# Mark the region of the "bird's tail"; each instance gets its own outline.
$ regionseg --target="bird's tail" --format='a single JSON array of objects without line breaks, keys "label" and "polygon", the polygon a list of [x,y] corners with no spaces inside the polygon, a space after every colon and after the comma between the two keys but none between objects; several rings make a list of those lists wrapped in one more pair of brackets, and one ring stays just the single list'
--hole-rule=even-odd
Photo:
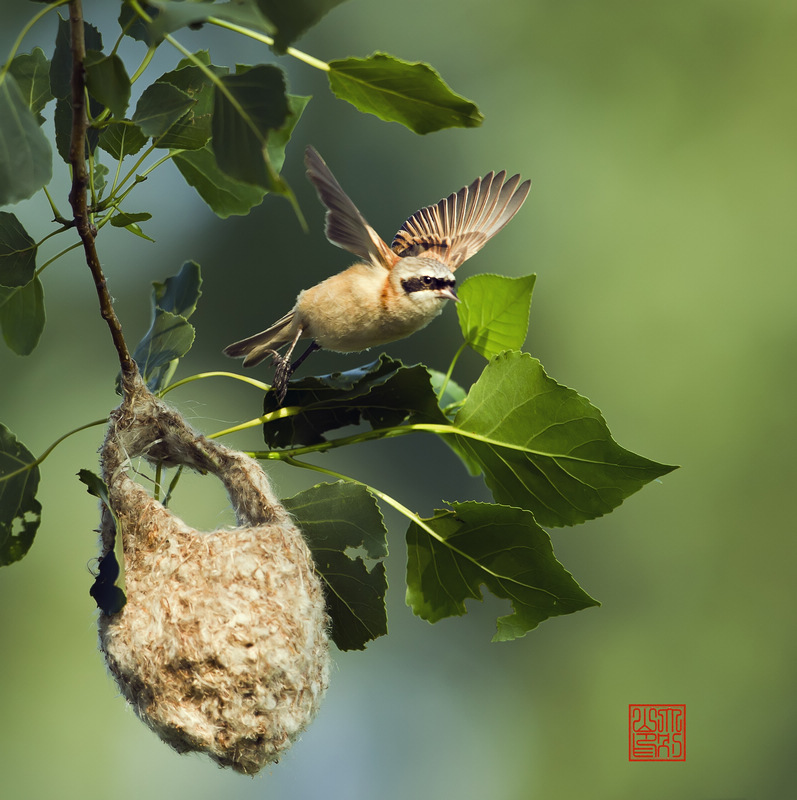
[{"label": "bird's tail", "polygon": [[255,366],[288,342],[292,341],[294,337],[291,329],[295,314],[291,311],[267,329],[252,336],[228,345],[223,351],[225,355],[234,358],[244,357],[243,367]]}]

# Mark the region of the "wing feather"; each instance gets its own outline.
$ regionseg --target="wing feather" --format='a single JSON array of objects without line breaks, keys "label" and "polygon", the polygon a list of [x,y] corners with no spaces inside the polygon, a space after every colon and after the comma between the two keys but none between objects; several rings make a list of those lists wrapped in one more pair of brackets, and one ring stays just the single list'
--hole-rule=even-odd
[{"label": "wing feather", "polygon": [[308,177],[315,187],[321,201],[327,209],[325,233],[329,241],[371,263],[390,269],[395,262],[396,256],[378,234],[368,223],[341,187],[317,151],[309,145],[305,152],[305,162]]},{"label": "wing feather", "polygon": [[410,217],[395,235],[392,244],[393,252],[402,257],[431,253],[442,260],[453,270],[479,250],[513,218],[527,198],[531,185],[529,180],[522,182],[518,174],[506,180],[506,171],[496,173],[491,172],[433,205],[422,208]]}]

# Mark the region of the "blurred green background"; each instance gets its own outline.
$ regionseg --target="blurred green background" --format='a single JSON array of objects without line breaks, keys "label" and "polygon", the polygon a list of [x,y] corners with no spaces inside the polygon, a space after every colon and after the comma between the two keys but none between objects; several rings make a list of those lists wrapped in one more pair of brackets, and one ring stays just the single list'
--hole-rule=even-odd
[{"label": "blurred green background", "polygon": [[[486,118],[483,128],[421,136],[366,116],[328,95],[324,74],[284,58],[293,93],[314,95],[289,148],[285,170],[311,226],[305,236],[287,203],[270,197],[246,219],[217,220],[169,164],[134,192],[128,208],[156,213],[145,227],[156,246],[121,231],[103,232],[98,247],[125,331],[133,342],[148,328],[150,282],[174,274],[187,257],[203,265],[205,294],[196,313],[197,342],[177,375],[234,367],[219,350],[288,310],[298,290],[348,264],[348,255],[324,242],[321,209],[303,174],[301,151],[313,142],[373,225],[389,238],[408,214],[494,168],[520,172],[533,180],[532,194],[518,218],[462,271],[538,275],[527,347],[557,380],[572,386],[601,408],[620,445],[682,469],[649,486],[606,518],[552,534],[558,557],[603,607],[550,621],[514,644],[489,643],[502,602],[471,603],[468,616],[429,626],[403,606],[403,521],[390,513],[390,634],[361,653],[338,654],[331,687],[318,719],[281,763],[252,780],[219,769],[201,756],[176,756],[126,709],[98,654],[89,568],[96,553],[97,508],[74,474],[95,467],[101,428],[80,433],[63,443],[42,466],[43,523],[29,557],[0,573],[0,795],[11,800],[129,798],[418,798],[775,799],[793,792],[797,749],[794,494],[797,201],[797,7],[786,0],[551,1],[349,0],[296,45],[324,60],[384,50],[405,59],[430,61],[455,89],[478,103]],[[39,349],[26,360],[0,349],[0,417],[37,455],[65,431],[104,416],[114,405],[114,355],[85,266],[76,255],[43,273],[49,321]],[[437,441],[407,438],[329,456],[321,463],[369,480],[425,514],[445,500],[488,497]],[[629,763],[627,747],[628,703],[686,703],[688,760],[682,763]],[[261,399],[255,390],[216,378],[176,391],[170,397],[199,428],[210,432],[258,415]],[[453,308],[432,326],[388,353],[444,369],[459,340]],[[177,508],[196,526],[210,528],[229,522],[222,492],[197,479],[181,485]],[[231,34],[181,31],[177,37],[192,49],[212,45],[216,63],[268,61],[270,53]],[[5,0],[0,33],[3,54],[37,4]],[[37,201],[13,207],[35,239],[49,232],[48,207]],[[85,2],[86,15],[114,42],[116,3]],[[346,369],[371,357],[319,354],[306,370]],[[272,474],[284,496],[310,485],[307,475],[276,467]],[[22,49],[54,46],[52,19],[30,33]],[[467,385],[482,367],[471,353],[454,376]],[[67,209],[64,165],[57,161],[54,195]],[[153,78],[176,63],[166,49],[150,72]],[[231,442],[250,450],[260,444],[254,431]],[[121,52],[137,64],[144,48],[131,43]]]}]

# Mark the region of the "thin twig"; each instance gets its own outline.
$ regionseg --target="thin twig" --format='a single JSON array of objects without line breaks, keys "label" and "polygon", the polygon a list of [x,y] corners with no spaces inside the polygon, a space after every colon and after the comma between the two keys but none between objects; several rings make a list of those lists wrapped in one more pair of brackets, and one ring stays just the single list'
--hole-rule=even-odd
[{"label": "thin twig", "polygon": [[130,377],[136,373],[136,367],[123,336],[120,323],[115,313],[95,245],[95,232],[90,221],[87,205],[88,176],[85,157],[87,125],[84,59],[86,52],[85,48],[82,0],[72,0],[69,4],[72,58],[72,71],[71,92],[73,113],[71,142],[69,158],[72,169],[72,185],[69,196],[76,228],[83,244],[87,263],[93,277],[99,300],[101,315],[108,325],[114,345],[117,351],[123,376]]}]

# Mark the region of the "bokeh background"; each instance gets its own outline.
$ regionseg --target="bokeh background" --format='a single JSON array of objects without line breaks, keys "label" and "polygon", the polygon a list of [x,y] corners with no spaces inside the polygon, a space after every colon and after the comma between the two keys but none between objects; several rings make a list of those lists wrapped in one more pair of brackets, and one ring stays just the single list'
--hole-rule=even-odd
[{"label": "bokeh background", "polygon": [[[455,89],[480,104],[484,127],[419,136],[356,111],[328,94],[324,74],[285,58],[292,92],[314,95],[289,148],[285,170],[311,226],[305,236],[287,203],[270,197],[246,218],[216,219],[169,164],[136,190],[127,207],[156,214],[145,227],[155,246],[119,230],[102,234],[100,252],[126,333],[135,342],[148,326],[150,282],[174,274],[187,257],[203,265],[205,294],[196,313],[197,342],[177,375],[232,367],[219,349],[284,313],[298,290],[346,265],[348,256],[323,240],[321,208],[302,174],[301,151],[314,143],[373,225],[387,238],[410,213],[491,169],[519,171],[534,181],[522,214],[463,270],[538,275],[527,347],[559,379],[600,406],[621,445],[682,469],[645,488],[606,518],[552,534],[557,555],[603,607],[547,622],[516,643],[490,644],[501,602],[470,603],[468,616],[429,626],[404,607],[404,522],[390,513],[390,634],[361,653],[337,654],[332,684],[318,719],[282,762],[252,780],[220,769],[200,756],[177,756],[126,709],[97,651],[89,568],[96,553],[97,508],[74,474],[95,466],[101,427],[68,438],[42,465],[43,523],[29,557],[0,573],[0,792],[8,800],[130,798],[417,798],[775,799],[793,792],[797,749],[794,538],[797,191],[797,8],[786,0],[601,0],[478,2],[471,0],[349,0],[296,45],[325,60],[378,50],[432,63]],[[0,349],[0,418],[37,454],[66,431],[104,416],[114,404],[114,355],[85,265],[76,257],[62,260],[43,273],[49,320],[39,349],[25,360]],[[487,497],[439,441],[406,438],[327,457],[323,463],[376,484],[425,514],[446,500]],[[686,703],[688,759],[682,763],[629,763],[627,748],[628,703]],[[258,415],[261,399],[254,389],[216,378],[176,391],[169,397],[203,431],[217,430]],[[444,369],[460,338],[452,308],[432,328],[387,350],[394,356]],[[221,491],[198,479],[181,484],[177,507],[195,526],[211,528],[229,521]],[[217,64],[271,60],[266,49],[229,34],[204,31],[178,34],[191,49],[211,45]],[[3,54],[37,4],[5,0],[0,31]],[[36,239],[49,232],[47,205],[32,201],[13,208]],[[85,14],[114,42],[116,4],[87,1]],[[284,496],[309,486],[309,476],[276,466],[271,473]],[[319,371],[347,368],[367,358],[317,355],[306,367]],[[32,31],[22,48],[54,46],[52,19]],[[467,385],[482,367],[474,353],[463,359],[455,377]],[[59,161],[52,192],[66,210],[65,168]],[[166,51],[149,71],[153,78],[177,61]],[[232,442],[249,450],[260,444],[254,431]],[[144,48],[131,42],[121,52],[137,64]]]}]

